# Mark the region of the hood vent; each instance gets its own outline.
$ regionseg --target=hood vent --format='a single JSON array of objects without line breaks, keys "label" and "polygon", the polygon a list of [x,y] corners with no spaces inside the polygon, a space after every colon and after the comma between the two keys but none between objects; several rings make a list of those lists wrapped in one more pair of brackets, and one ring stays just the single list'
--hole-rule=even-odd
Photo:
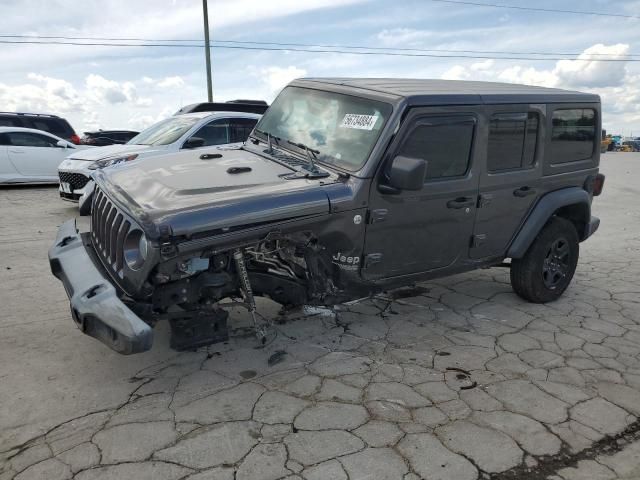
[{"label": "hood vent", "polygon": [[222,158],[222,154],[216,153],[210,154],[212,153],[207,153],[200,155],[199,159],[200,158],[202,160],[206,160]]},{"label": "hood vent", "polygon": [[227,169],[227,173],[230,174],[237,174],[250,172],[252,171],[251,167],[245,167],[231,167]]}]

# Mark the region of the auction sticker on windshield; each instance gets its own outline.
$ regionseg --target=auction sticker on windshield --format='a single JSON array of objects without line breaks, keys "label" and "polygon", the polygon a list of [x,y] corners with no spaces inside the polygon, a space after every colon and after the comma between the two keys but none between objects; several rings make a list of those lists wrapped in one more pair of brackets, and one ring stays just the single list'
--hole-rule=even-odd
[{"label": "auction sticker on windshield", "polygon": [[340,127],[345,128],[357,129],[366,130],[372,130],[378,118],[377,115],[346,114],[345,114]]}]

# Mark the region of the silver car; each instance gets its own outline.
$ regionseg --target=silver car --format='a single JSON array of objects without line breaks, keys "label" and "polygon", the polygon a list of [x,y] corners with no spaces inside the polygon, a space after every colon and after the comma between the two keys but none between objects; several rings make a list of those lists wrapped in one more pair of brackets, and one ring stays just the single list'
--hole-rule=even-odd
[{"label": "silver car", "polygon": [[59,191],[61,199],[79,202],[80,214],[88,214],[90,209],[90,199],[93,192],[93,182],[90,177],[95,170],[109,167],[116,164],[175,152],[185,149],[194,149],[217,145],[240,143],[246,139],[260,117],[258,114],[235,112],[199,112],[173,116],[158,122],[140,133],[124,145],[112,145],[75,152],[59,165],[58,171],[60,183]]}]

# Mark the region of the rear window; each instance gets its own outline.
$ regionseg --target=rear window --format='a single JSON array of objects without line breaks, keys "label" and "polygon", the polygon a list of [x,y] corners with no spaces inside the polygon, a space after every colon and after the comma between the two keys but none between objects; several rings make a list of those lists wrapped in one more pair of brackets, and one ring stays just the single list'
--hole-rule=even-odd
[{"label": "rear window", "polygon": [[551,164],[559,164],[585,160],[591,158],[594,151],[596,132],[596,115],[595,110],[586,108],[579,108],[575,109],[558,109],[553,112],[552,121],[551,150]]},{"label": "rear window", "polygon": [[522,112],[520,113],[504,113],[496,114],[491,117],[489,135],[487,159],[489,172],[497,172],[528,168],[532,166],[535,160],[535,153],[539,121],[538,113],[532,112]]}]

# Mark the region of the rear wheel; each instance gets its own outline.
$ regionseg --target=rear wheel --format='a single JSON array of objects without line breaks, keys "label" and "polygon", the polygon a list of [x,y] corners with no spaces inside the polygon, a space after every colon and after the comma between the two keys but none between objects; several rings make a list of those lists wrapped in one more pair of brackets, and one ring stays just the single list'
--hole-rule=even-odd
[{"label": "rear wheel", "polygon": [[514,290],[521,297],[531,302],[542,303],[553,301],[560,297],[572,280],[577,265],[579,254],[579,239],[574,225],[564,218],[554,217],[547,224],[538,235],[525,254],[521,259],[513,259],[511,265],[511,283]]}]

